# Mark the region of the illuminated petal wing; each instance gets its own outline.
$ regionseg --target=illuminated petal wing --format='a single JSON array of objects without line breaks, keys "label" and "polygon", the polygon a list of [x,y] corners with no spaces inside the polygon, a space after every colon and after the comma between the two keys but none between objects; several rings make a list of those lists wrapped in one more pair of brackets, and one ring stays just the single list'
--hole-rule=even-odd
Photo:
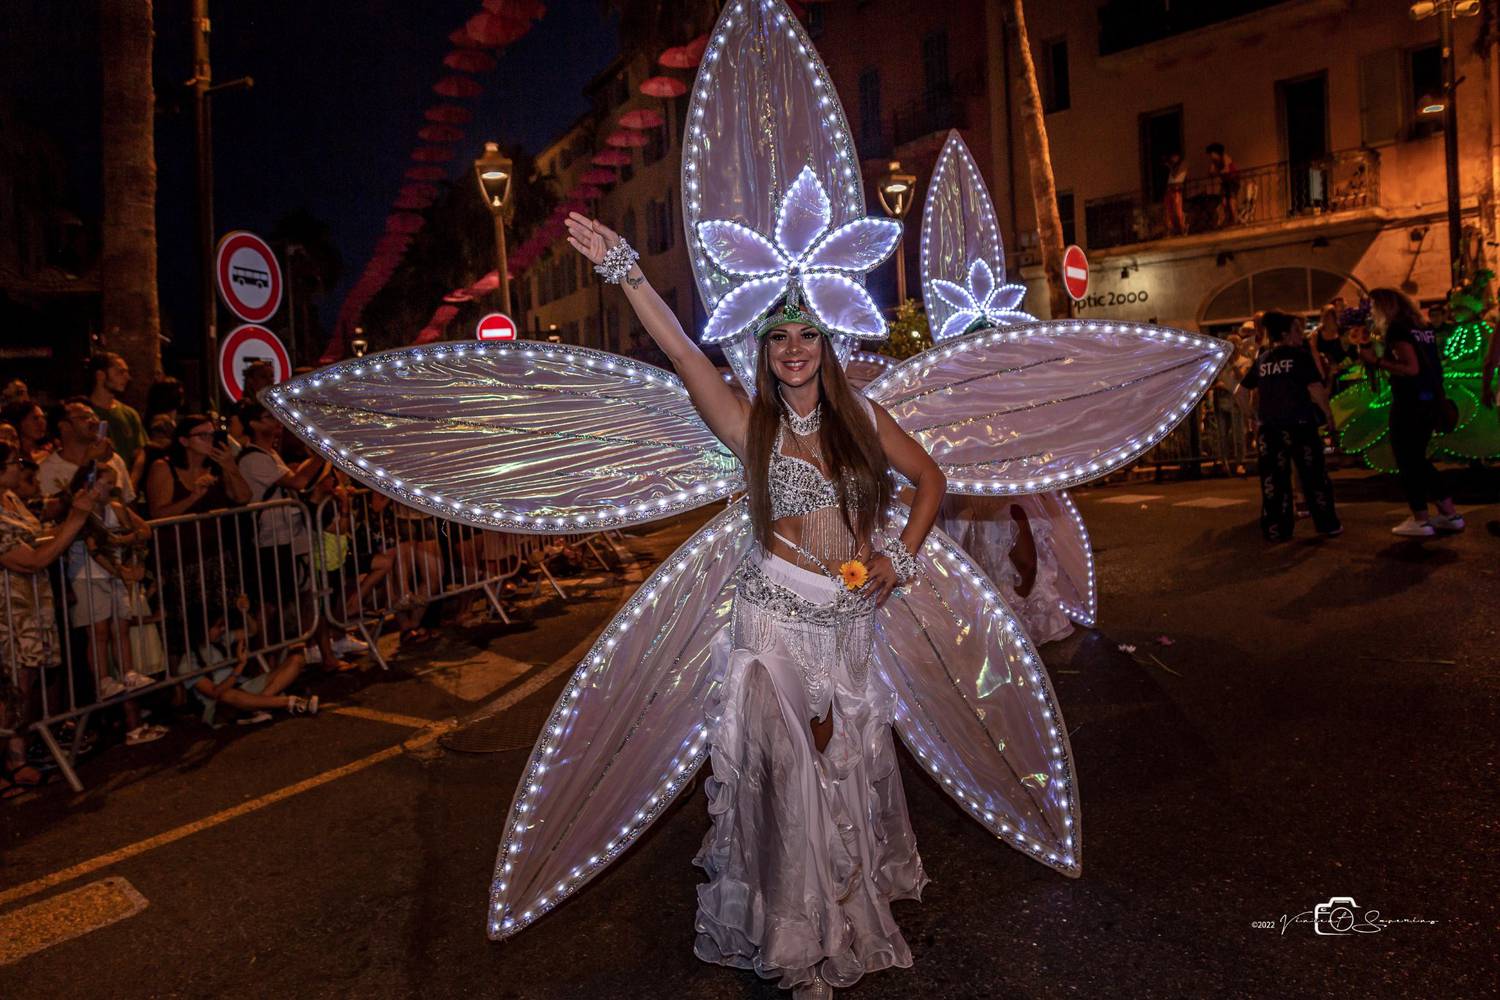
[{"label": "illuminated petal wing", "polygon": [[951,494],[945,498],[940,514],[939,525],[975,562],[991,580],[1003,579],[1011,572],[1013,560],[1009,546],[1015,542],[1006,524],[1013,518],[1009,507],[1019,505],[1031,523],[1044,519],[1050,526],[1050,550],[1056,562],[1057,607],[1066,617],[1088,628],[1096,622],[1097,600],[1091,543],[1085,523],[1067,491],[1055,491],[1031,495],[1000,497]]},{"label": "illuminated petal wing", "polygon": [[863,285],[842,274],[817,272],[805,274],[802,279],[802,287],[809,306],[824,325],[835,331],[862,338],[882,339],[888,332],[885,320]]},{"label": "illuminated petal wing", "polygon": [[509,937],[561,903],[608,866],[642,834],[688,784],[708,752],[704,728],[711,683],[710,643],[730,618],[734,573],[752,541],[747,508],[742,500],[713,519],[656,569],[605,629],[564,688],[530,756],[509,810],[491,887],[488,932],[494,940]]},{"label": "illuminated petal wing", "polygon": [[719,301],[708,321],[701,339],[702,343],[714,343],[731,338],[736,334],[743,333],[784,294],[788,283],[784,276],[778,274],[767,277],[748,280],[731,291]]},{"label": "illuminated petal wing", "polygon": [[808,255],[806,267],[840,271],[861,275],[877,266],[891,254],[902,234],[902,227],[896,220],[866,217],[845,224],[821,239]]},{"label": "illuminated petal wing", "polygon": [[845,377],[853,389],[859,390],[895,366],[897,362],[892,358],[882,355],[857,350],[851,356],[845,368]]},{"label": "illuminated petal wing", "polygon": [[[991,285],[1006,276],[1004,250],[993,204],[976,162],[957,131],[950,132],[940,153],[927,192],[922,221],[921,272],[929,326],[938,339],[959,335],[968,324],[949,324],[951,311],[973,307],[936,289],[939,280],[959,286],[969,283],[970,267],[982,260],[991,275]],[[1013,309],[1018,303],[1009,303],[1002,308]]]},{"label": "illuminated petal wing", "polygon": [[904,596],[890,599],[880,612],[874,664],[897,693],[896,725],[904,742],[941,787],[971,816],[1007,844],[1070,877],[1081,875],[1082,844],[1076,781],[1066,728],[1042,662],[1018,621],[987,578],[950,538],[934,529],[920,557],[924,574]]},{"label": "illuminated petal wing", "polygon": [[1224,341],[1138,324],[1064,320],[1023,324],[1000,331],[984,329],[944,343],[909,359],[867,387],[866,395],[883,406],[942,465],[950,492],[999,495],[1059,490],[1106,474],[1138,458],[1189,413],[1229,354]]},{"label": "illuminated petal wing", "polygon": [[995,288],[995,280],[993,272],[987,262],[982,258],[977,258],[972,263],[970,267],[967,280],[970,294],[983,310],[990,305]]},{"label": "illuminated petal wing", "polygon": [[272,412],[313,449],[362,482],[406,505],[482,528],[552,533],[648,522],[723,498],[742,487],[739,463],[699,419],[677,377],[659,368],[603,352],[557,344],[522,342],[423,345],[345,361],[265,390],[260,397]]},{"label": "illuminated petal wing", "polygon": [[996,289],[987,311],[992,314],[1008,312],[1018,313],[1023,318],[1012,322],[1021,322],[1036,321],[1036,317],[1030,315],[1019,309],[1026,292],[1025,286],[1018,284],[1003,284]]},{"label": "illuminated petal wing", "polygon": [[782,253],[763,235],[746,226],[728,220],[714,220],[700,224],[698,232],[705,251],[716,266],[726,273],[736,277],[760,277],[785,271],[789,263]]},{"label": "illuminated petal wing", "polygon": [[950,309],[978,312],[979,306],[967,288],[954,282],[941,279],[934,279],[930,283],[930,291]]},{"label": "illuminated petal wing", "polygon": [[948,340],[960,335],[974,323],[982,318],[982,314],[977,310],[964,309],[950,312],[936,340]]},{"label": "illuminated petal wing", "polygon": [[832,205],[827,193],[810,165],[803,167],[783,198],[778,214],[775,232],[776,240],[785,255],[794,260],[800,260],[818,238],[828,231],[832,217]]},{"label": "illuminated petal wing", "polygon": [[[824,219],[820,203],[803,222],[816,235],[866,215],[860,160],[835,86],[804,27],[782,0],[722,4],[692,88],[684,126],[680,190],[688,258],[708,312],[741,281],[715,268],[699,238],[697,224],[703,220],[735,220],[763,234],[775,234],[784,196],[809,166],[820,181],[829,209]],[[717,330],[731,367],[747,393],[754,395],[754,339],[746,332]],[[855,345],[841,334],[834,343],[842,357]],[[801,243],[787,231],[783,231],[787,243]]]}]

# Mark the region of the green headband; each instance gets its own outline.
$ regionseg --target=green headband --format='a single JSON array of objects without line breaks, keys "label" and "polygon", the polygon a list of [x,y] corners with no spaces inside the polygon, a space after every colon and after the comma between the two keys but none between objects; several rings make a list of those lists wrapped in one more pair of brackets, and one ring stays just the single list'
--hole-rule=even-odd
[{"label": "green headband", "polygon": [[822,335],[831,337],[830,331],[809,311],[805,311],[788,299],[780,308],[775,308],[754,328],[754,335],[757,340],[772,329],[788,322],[800,323],[817,329]]}]

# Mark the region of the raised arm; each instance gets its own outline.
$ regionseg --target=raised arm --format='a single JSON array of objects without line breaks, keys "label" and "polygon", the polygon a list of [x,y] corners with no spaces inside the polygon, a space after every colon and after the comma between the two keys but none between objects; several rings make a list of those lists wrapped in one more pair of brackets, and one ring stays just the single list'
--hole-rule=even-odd
[{"label": "raised arm", "polygon": [[[669,359],[685,386],[694,406],[710,430],[743,461],[745,437],[750,405],[734,393],[701,349],[683,330],[676,317],[646,279],[638,265],[633,265],[621,284],[627,299],[646,331]],[[592,263],[599,264],[607,251],[621,242],[619,235],[601,223],[571,212],[566,222],[569,243]]]}]

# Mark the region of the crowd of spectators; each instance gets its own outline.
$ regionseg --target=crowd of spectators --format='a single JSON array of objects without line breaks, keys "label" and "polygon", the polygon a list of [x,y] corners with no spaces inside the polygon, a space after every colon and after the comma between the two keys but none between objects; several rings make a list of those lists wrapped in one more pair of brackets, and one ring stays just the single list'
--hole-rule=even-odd
[{"label": "crowd of spectators", "polygon": [[[161,377],[147,391],[145,419],[122,399],[133,377],[123,357],[103,350],[87,360],[81,392],[46,408],[31,398],[27,385],[13,379],[0,390],[0,647],[0,730],[18,731],[48,708],[105,702],[101,732],[131,746],[158,740],[168,731],[161,723],[200,704],[204,721],[264,722],[278,709],[294,715],[315,714],[318,698],[308,692],[304,665],[341,672],[369,647],[319,620],[311,562],[316,534],[300,510],[286,506],[224,514],[259,501],[300,497],[310,509],[332,496],[346,509],[350,483],[281,430],[279,423],[249,395],[224,416],[187,412],[181,382]],[[39,742],[19,735],[6,739],[0,796],[9,797],[43,781],[50,758]],[[412,600],[402,614],[420,616],[424,604]],[[79,743],[88,748],[99,734],[83,733]]]}]

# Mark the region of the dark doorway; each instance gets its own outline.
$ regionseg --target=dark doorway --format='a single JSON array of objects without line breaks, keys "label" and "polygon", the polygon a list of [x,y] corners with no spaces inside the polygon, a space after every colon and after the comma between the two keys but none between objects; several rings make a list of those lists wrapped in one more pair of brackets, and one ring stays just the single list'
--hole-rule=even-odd
[{"label": "dark doorway", "polygon": [[1160,203],[1165,193],[1169,169],[1165,161],[1170,154],[1183,154],[1183,123],[1182,108],[1177,107],[1140,115],[1140,140],[1142,183],[1143,189],[1152,203]]},{"label": "dark doorway", "polygon": [[1290,209],[1295,213],[1321,208],[1327,205],[1329,170],[1328,160],[1329,152],[1327,92],[1326,74],[1320,73],[1312,76],[1278,82],[1277,87],[1286,161],[1288,165]]}]

